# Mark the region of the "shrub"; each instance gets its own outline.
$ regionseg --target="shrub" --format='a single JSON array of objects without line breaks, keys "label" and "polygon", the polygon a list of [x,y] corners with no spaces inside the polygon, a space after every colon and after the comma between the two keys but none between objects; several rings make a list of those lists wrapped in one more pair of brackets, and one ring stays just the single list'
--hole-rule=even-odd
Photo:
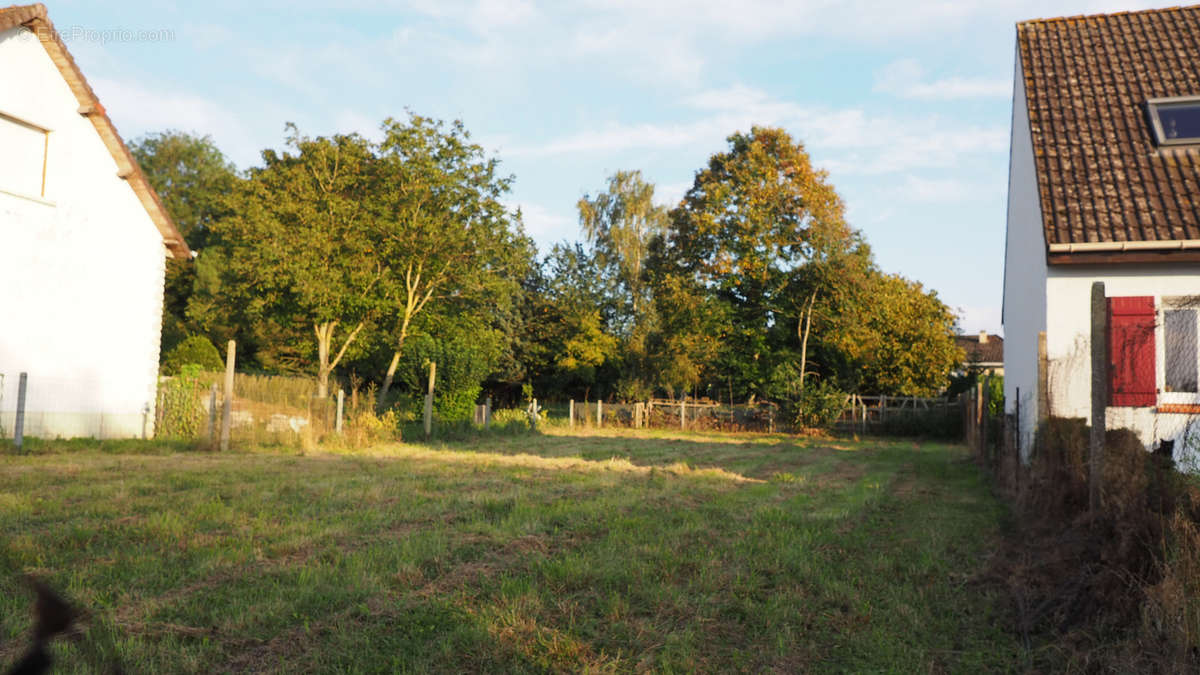
[{"label": "shrub", "polygon": [[160,412],[161,422],[155,434],[160,437],[175,439],[197,439],[206,431],[207,413],[204,404],[206,391],[197,377],[200,367],[192,363],[182,366],[182,371],[179,375],[165,379],[160,385],[159,404],[162,408]]},{"label": "shrub", "polygon": [[806,385],[799,395],[785,404],[785,410],[788,416],[797,427],[823,429],[832,426],[844,411],[846,403],[846,394],[825,380],[819,380]]},{"label": "shrub", "polygon": [[218,350],[205,336],[194,335],[187,338],[170,350],[163,359],[162,370],[163,374],[170,375],[178,375],[184,366],[189,364],[198,366],[200,370],[214,372],[223,371],[225,367]]}]

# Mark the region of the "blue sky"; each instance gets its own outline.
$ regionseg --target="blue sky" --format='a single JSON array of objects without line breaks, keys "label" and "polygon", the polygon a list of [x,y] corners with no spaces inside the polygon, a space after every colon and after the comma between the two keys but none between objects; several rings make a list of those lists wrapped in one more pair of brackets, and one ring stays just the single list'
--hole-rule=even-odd
[{"label": "blue sky", "polygon": [[575,202],[603,188],[608,175],[619,169],[641,169],[666,204],[677,201],[710,155],[724,149],[726,136],[755,124],[782,126],[806,147],[844,197],[852,224],[865,233],[882,268],[920,281],[961,312],[963,330],[999,332],[1015,22],[1030,18],[1137,9],[1164,3],[912,0],[904,3],[874,0],[772,2],[765,0],[587,0],[552,2],[521,0],[346,2],[336,8],[309,2],[211,2],[104,3],[48,2],[49,15],[125,138],[170,128],[208,134],[241,169],[257,163],[262,148],[281,146],[285,122],[293,121],[308,135],[356,131],[372,136],[384,117],[405,115],[405,108],[426,116],[459,119],[516,179],[511,204],[522,207],[526,228],[544,251],[555,241],[579,239]]}]

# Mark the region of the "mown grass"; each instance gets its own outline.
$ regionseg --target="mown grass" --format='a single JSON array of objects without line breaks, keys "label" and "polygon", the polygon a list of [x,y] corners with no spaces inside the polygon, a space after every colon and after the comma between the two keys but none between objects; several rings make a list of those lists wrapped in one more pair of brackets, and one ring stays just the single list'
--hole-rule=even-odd
[{"label": "mown grass", "polygon": [[618,431],[573,434],[551,429],[547,435],[502,436],[434,446],[394,445],[338,454],[172,452],[155,445],[75,446],[41,454],[0,456],[0,669],[17,657],[29,627],[31,598],[20,575],[36,573],[92,611],[84,637],[55,647],[66,670],[91,671],[117,664],[131,672],[348,671],[953,671],[1019,669],[1022,655],[1014,638],[1000,628],[998,600],[970,581],[1005,515],[957,446],[876,441],[826,441],[778,436]]}]

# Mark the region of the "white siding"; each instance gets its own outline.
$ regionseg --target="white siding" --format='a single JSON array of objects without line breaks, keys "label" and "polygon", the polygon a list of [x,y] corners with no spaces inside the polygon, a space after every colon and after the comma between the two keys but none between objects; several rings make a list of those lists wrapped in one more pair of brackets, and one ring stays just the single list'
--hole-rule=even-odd
[{"label": "white siding", "polygon": [[[1051,415],[1065,417],[1081,417],[1091,422],[1090,311],[1091,284],[1096,281],[1104,281],[1106,296],[1153,296],[1159,308],[1163,297],[1200,295],[1200,272],[1195,264],[1160,264],[1149,265],[1085,266],[1051,266],[1047,287],[1049,327],[1047,332]],[[1195,447],[1184,456],[1183,436],[1194,419],[1192,415],[1155,413],[1155,408],[1109,407],[1106,422],[1109,428],[1128,428],[1134,430],[1149,447],[1161,439],[1175,440],[1177,456],[1184,464],[1196,456]],[[1161,336],[1156,345],[1160,386],[1162,374]]]},{"label": "white siding", "polygon": [[0,335],[0,423],[6,435],[11,432],[19,371],[29,372],[27,431],[32,435],[120,437],[142,435],[144,411],[153,421],[162,308],[165,257],[161,236],[128,183],[117,176],[118,167],[89,120],[77,113],[78,102],[36,37],[23,28],[0,32],[0,110],[50,130],[45,199],[31,199],[0,192],[0,297],[4,298]]},{"label": "white siding", "polygon": [[1004,282],[1003,321],[1005,344],[1005,393],[1007,412],[1012,414],[1020,404],[1020,444],[1023,458],[1028,460],[1036,421],[1037,345],[1039,332],[1046,330],[1047,302],[1046,282],[1047,276],[1046,253],[1040,204],[1037,188],[1031,137],[1019,52],[1016,57],[1013,104]]}]

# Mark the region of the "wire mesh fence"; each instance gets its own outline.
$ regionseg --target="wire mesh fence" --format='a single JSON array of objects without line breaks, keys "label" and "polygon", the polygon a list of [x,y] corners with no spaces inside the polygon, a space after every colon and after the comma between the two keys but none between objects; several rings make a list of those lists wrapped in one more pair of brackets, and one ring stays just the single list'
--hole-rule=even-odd
[{"label": "wire mesh fence", "polygon": [[685,399],[681,400],[652,399],[642,402],[568,401],[566,405],[547,406],[551,419],[565,418],[571,428],[598,428],[611,427],[774,432],[782,429],[776,404],[766,402],[755,404],[729,405],[705,399]]},{"label": "wire mesh fence", "polygon": [[0,372],[0,438],[12,439],[17,422],[18,407],[22,407],[23,435],[42,438],[146,438],[154,435],[153,389],[86,375],[64,376],[34,371],[25,375],[24,401],[20,401],[21,372]]}]

